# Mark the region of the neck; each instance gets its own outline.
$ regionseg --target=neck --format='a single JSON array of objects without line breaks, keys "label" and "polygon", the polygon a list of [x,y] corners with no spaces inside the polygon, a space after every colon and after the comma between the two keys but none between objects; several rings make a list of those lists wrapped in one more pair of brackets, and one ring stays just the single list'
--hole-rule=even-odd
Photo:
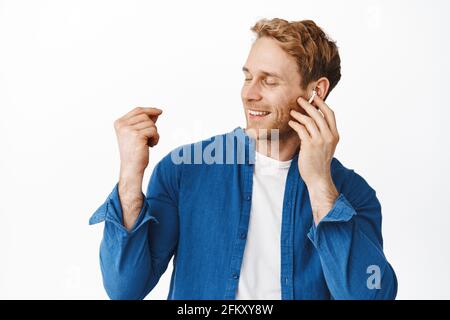
[{"label": "neck", "polygon": [[287,161],[292,159],[299,151],[300,144],[300,140],[296,132],[289,132],[284,135],[280,135],[279,139],[275,140],[265,139],[256,139],[256,151],[261,154],[279,161]]}]

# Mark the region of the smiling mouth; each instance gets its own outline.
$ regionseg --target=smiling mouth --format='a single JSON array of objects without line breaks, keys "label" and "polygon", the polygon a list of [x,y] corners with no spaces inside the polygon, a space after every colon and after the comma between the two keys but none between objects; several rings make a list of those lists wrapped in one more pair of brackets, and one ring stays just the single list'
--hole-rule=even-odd
[{"label": "smiling mouth", "polygon": [[256,119],[265,117],[266,116],[270,114],[270,112],[266,111],[260,111],[248,109],[248,113],[251,118],[256,118]]}]

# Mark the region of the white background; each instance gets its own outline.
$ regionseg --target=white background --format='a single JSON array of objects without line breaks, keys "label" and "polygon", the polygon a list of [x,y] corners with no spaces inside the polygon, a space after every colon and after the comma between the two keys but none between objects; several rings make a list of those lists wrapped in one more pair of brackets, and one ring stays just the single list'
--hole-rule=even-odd
[{"label": "white background", "polygon": [[[145,177],[145,187],[152,168],[159,159],[176,146],[226,132],[246,124],[239,95],[243,77],[241,70],[254,37],[248,29],[261,17],[278,17],[290,20],[313,19],[337,41],[342,59],[342,79],[327,101],[336,113],[341,139],[335,156],[346,166],[361,174],[377,192],[383,208],[383,229],[385,253],[397,273],[399,284],[398,299],[450,299],[450,195],[449,168],[450,106],[448,101],[450,40],[449,1],[222,1],[54,1],[12,1],[0,1],[0,299],[100,299],[107,298],[102,286],[97,255],[104,225],[88,226],[88,218],[103,202],[117,181],[119,164],[113,121],[136,106],[156,106],[165,110],[159,121],[160,144],[151,151],[151,163]],[[172,264],[148,298],[166,300]]]}]

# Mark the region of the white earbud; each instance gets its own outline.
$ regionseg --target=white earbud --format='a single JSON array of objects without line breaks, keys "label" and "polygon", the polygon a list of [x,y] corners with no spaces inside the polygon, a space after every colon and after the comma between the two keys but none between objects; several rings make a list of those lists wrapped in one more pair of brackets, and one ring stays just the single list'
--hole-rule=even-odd
[{"label": "white earbud", "polygon": [[318,93],[314,90],[316,89],[313,89],[313,92],[311,97],[308,102],[311,103],[314,99],[314,98],[317,94]]}]

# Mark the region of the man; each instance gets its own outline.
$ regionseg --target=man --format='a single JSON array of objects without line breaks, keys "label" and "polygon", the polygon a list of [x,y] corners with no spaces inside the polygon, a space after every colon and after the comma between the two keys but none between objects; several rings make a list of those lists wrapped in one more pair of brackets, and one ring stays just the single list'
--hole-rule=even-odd
[{"label": "man", "polygon": [[246,129],[237,128],[231,132],[178,148],[163,158],[154,168],[145,197],[142,191],[142,179],[149,160],[149,148],[157,144],[159,137],[155,124],[162,111],[155,108],[136,108],[115,122],[121,161],[119,182],[105,202],[94,214],[89,223],[105,222],[104,234],[99,253],[105,289],[111,299],[142,299],[155,287],[173,255],[173,268],[168,299],[394,299],[398,290],[395,273],[383,254],[381,228],[381,207],[375,192],[361,176],[341,164],[333,155],[339,139],[334,113],[324,101],[340,79],[340,58],[335,43],[312,21],[289,22],[281,19],[260,20],[252,29],[257,35],[243,69],[245,79],[241,94],[247,122]]}]

